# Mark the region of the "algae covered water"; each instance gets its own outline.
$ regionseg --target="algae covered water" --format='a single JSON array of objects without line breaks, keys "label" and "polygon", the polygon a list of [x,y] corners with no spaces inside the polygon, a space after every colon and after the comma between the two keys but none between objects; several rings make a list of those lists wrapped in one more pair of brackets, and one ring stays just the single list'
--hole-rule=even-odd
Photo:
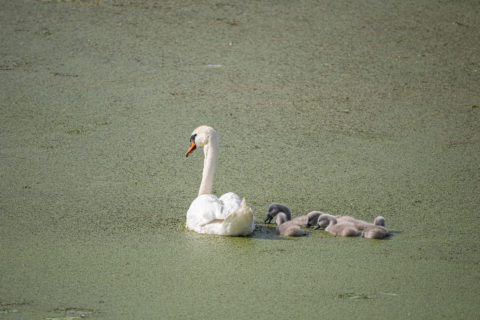
[{"label": "algae covered water", "polygon": [[[256,2],[182,1],[47,1],[4,1],[1,12],[0,98],[0,319],[79,319],[238,318],[275,319],[288,317],[426,319],[478,319],[480,282],[478,221],[480,172],[479,7],[474,1],[451,2],[339,1]],[[202,152],[184,158],[192,130],[200,124],[212,125],[220,137],[220,150],[214,190],[217,195],[232,191],[247,199],[258,221],[252,237],[235,238],[195,234],[184,228],[186,211],[198,192],[203,162]],[[298,216],[313,210],[350,215],[370,221],[381,214],[393,236],[386,240],[335,237],[322,231],[309,230],[308,236],[296,239],[276,236],[274,226],[262,224],[270,202],[283,202]]]}]

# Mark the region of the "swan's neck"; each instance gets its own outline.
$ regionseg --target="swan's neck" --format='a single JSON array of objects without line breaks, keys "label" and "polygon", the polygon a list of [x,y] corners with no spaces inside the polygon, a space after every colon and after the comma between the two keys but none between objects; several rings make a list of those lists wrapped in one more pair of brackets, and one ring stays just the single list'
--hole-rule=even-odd
[{"label": "swan's neck", "polygon": [[207,194],[212,194],[213,181],[215,172],[218,153],[218,137],[214,134],[210,136],[208,143],[204,147],[204,166],[203,170],[202,179],[198,195]]}]

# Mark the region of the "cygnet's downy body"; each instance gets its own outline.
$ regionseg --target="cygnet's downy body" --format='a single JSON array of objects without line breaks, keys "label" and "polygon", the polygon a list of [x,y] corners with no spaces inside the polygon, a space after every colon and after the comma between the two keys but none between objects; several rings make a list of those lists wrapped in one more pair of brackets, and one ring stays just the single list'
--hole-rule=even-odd
[{"label": "cygnet's downy body", "polygon": [[304,215],[297,217],[293,218],[292,221],[299,225],[303,227],[308,227],[315,226],[319,217],[320,216],[325,213],[318,211],[312,211],[306,215]]},{"label": "cygnet's downy body", "polygon": [[389,236],[390,236],[390,232],[383,226],[381,225],[373,225],[375,226],[368,227],[363,230],[362,235],[363,238],[374,239],[383,239]]},{"label": "cygnet's downy body", "polygon": [[284,213],[286,217],[286,221],[292,220],[291,219],[291,210],[285,205],[279,203],[273,202],[275,203],[270,204],[268,209],[268,213],[266,218],[263,223],[269,224],[278,213],[282,212]]},{"label": "cygnet's downy body", "polygon": [[318,218],[316,226],[315,225],[314,229],[324,229],[328,232],[332,234],[346,237],[351,236],[356,236],[361,235],[359,231],[353,223],[344,221],[345,222],[338,222],[336,217],[332,215],[328,214],[323,214]]},{"label": "cygnet's downy body", "polygon": [[383,239],[389,236],[390,236],[390,232],[385,228],[385,218],[382,216],[377,216],[374,221],[373,225],[368,226],[364,229],[362,233],[362,237],[370,239]]},{"label": "cygnet's downy body", "polygon": [[325,213],[318,211],[313,211],[305,215],[300,216],[292,219],[291,216],[291,211],[286,205],[279,203],[273,202],[275,203],[270,204],[267,215],[266,220],[265,218],[264,223],[270,223],[277,214],[281,212],[285,213],[286,217],[287,217],[287,221],[291,221],[298,225],[302,227],[308,227],[315,226],[319,216]]},{"label": "cygnet's downy body", "polygon": [[369,228],[376,225],[384,226],[385,222],[385,218],[379,216],[375,219],[373,224],[350,216],[344,216],[338,215],[340,216],[336,216],[337,222],[340,223],[346,222],[351,223],[359,230],[363,230],[367,228]]},{"label": "cygnet's downy body", "polygon": [[284,212],[280,212],[276,215],[276,219],[277,229],[276,227],[277,234],[285,236],[304,236],[308,233],[305,230],[301,229],[301,227],[293,221],[289,221],[287,216]]}]

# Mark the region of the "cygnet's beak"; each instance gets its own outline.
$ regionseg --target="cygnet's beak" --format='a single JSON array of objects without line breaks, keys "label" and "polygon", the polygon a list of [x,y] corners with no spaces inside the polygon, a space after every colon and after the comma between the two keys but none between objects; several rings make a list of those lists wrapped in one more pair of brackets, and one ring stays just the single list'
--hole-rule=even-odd
[{"label": "cygnet's beak", "polygon": [[317,224],[314,228],[314,230],[316,230],[320,229],[320,225]]},{"label": "cygnet's beak", "polygon": [[267,224],[271,223],[271,221],[273,217],[272,217],[269,213],[264,221],[265,224]]},{"label": "cygnet's beak", "polygon": [[187,158],[188,156],[188,155],[196,149],[196,145],[195,142],[191,141],[191,143],[185,155]]}]

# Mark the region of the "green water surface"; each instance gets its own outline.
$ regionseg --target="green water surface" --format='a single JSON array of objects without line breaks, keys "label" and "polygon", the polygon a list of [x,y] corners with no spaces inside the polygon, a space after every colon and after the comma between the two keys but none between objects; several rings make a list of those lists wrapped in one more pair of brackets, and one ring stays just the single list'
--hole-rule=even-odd
[{"label": "green water surface", "polygon": [[[480,313],[479,222],[480,194],[480,42],[479,5],[474,1],[221,1],[26,0],[1,2],[0,20],[0,319],[399,319],[478,319]],[[215,127],[220,139],[220,153],[214,188],[216,195],[232,191],[245,198],[258,219],[254,236],[241,238],[200,235],[184,229],[186,211],[198,192],[203,162],[202,151],[184,158],[192,130],[203,123]],[[315,209],[370,220],[382,214],[393,236],[386,240],[335,237],[322,231],[309,230],[308,237],[290,238],[276,236],[274,225],[263,225],[269,203],[276,201],[288,205],[296,217]]]}]

